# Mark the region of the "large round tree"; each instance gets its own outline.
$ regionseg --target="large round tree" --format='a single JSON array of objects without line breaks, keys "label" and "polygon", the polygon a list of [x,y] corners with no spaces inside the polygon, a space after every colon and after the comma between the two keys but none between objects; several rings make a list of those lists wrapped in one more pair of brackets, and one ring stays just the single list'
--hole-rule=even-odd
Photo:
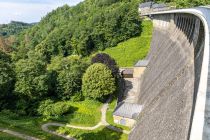
[{"label": "large round tree", "polygon": [[98,99],[102,97],[113,93],[116,89],[115,80],[112,75],[112,71],[105,65],[100,63],[96,63],[92,65],[91,65],[86,71],[83,77],[82,82],[83,82],[82,86],[82,90],[84,94],[84,96],[96,99]]}]

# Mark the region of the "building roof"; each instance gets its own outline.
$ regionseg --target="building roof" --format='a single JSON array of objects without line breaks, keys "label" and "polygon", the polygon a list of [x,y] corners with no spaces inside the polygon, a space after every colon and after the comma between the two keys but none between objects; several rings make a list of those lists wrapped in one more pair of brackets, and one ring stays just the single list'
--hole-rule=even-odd
[{"label": "building roof", "polygon": [[143,8],[153,6],[151,5],[155,3],[151,1],[149,2],[141,3],[139,6],[139,8]]},{"label": "building roof", "polygon": [[149,61],[150,60],[139,60],[135,65],[135,67],[146,67],[148,65]]},{"label": "building roof", "polygon": [[154,4],[153,3],[152,8],[164,8],[168,6],[162,3],[159,4]]},{"label": "building roof", "polygon": [[129,103],[125,102],[120,102],[117,106],[114,112],[113,111],[113,115],[125,117],[125,118],[136,119],[141,111],[142,110],[142,106],[138,104]]}]

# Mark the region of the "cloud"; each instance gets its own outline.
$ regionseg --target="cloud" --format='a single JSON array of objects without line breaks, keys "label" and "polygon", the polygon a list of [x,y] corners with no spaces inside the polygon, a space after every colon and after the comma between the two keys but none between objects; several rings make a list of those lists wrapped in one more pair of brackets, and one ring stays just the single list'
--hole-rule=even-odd
[{"label": "cloud", "polygon": [[83,0],[42,0],[7,0],[6,2],[2,0],[0,0],[0,24],[3,23],[8,23],[12,20],[17,21],[21,21],[29,23],[41,21],[39,20],[49,12],[56,8],[65,4],[67,4],[71,6],[77,4]]}]

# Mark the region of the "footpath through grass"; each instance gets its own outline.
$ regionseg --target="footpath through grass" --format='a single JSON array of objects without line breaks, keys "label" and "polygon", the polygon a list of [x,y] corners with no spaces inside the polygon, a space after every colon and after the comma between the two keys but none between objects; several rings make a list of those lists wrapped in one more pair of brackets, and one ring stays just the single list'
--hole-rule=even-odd
[{"label": "footpath through grass", "polygon": [[128,139],[128,135],[126,134],[121,133],[113,131],[105,127],[101,127],[95,130],[83,130],[70,128],[64,127],[56,127],[52,126],[54,127],[50,127],[50,129],[66,135],[68,135],[75,138],[79,140],[126,140]]},{"label": "footpath through grass", "polygon": [[[57,132],[63,134],[68,135],[72,137],[76,138],[79,140],[127,140],[129,135],[117,132],[116,132],[105,127],[106,126],[101,126],[101,127],[94,130],[83,130],[66,127],[64,127],[50,126],[49,129]],[[121,129],[125,130],[129,130],[131,129],[125,126],[119,125],[114,123],[112,114],[115,108],[116,103],[116,99],[113,99],[109,104],[109,106],[107,111],[106,116],[107,121],[109,124]],[[91,119],[90,117],[89,119]]]},{"label": "footpath through grass", "polygon": [[105,49],[104,52],[108,54],[116,60],[117,64],[121,67],[129,67],[134,65],[138,60],[143,59],[147,56],[148,53],[150,48],[150,44],[152,36],[152,22],[150,21],[143,21],[142,24],[142,31],[141,35],[130,39],[126,41],[120,43],[115,47]]},{"label": "footpath through grass", "polygon": [[[46,121],[44,121],[42,117],[36,117],[18,116],[12,113],[6,113],[0,112],[0,127],[3,128],[7,128],[27,135],[36,137],[45,140],[63,140],[63,138],[55,136],[46,132],[42,131],[41,126],[45,123],[53,121],[53,122],[56,121],[57,122],[81,126],[93,126],[97,124],[100,121],[101,115],[100,109],[102,105],[102,103],[96,101],[90,100],[84,100],[86,101],[76,102],[70,102],[69,100],[69,103],[72,107],[70,113],[57,119]],[[6,137],[8,137],[7,134],[1,133],[0,134],[0,140],[2,136],[3,137],[7,140]]]},{"label": "footpath through grass", "polygon": [[23,140],[19,138],[17,138],[15,137],[6,133],[0,132],[0,140]]},{"label": "footpath through grass", "polygon": [[[40,139],[47,140],[63,140],[62,138],[58,137],[55,136],[50,134],[43,131],[42,132],[41,126],[44,122],[45,123],[41,118],[33,117],[25,117],[21,116],[21,117],[14,116],[9,116],[6,114],[0,113],[0,126],[1,128],[5,128],[22,133],[27,135],[36,137]],[[1,133],[0,134],[0,140],[1,138],[2,137],[6,137],[5,134]]]}]

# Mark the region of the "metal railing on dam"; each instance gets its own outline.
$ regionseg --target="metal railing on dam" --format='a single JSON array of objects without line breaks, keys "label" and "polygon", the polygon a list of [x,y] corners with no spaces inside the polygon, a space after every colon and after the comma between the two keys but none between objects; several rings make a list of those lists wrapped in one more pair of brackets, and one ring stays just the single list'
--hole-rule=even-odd
[{"label": "metal railing on dam", "polygon": [[150,53],[148,54],[147,58],[149,61],[148,67],[145,72],[141,80],[139,99],[138,103],[144,106],[137,123],[129,136],[129,140],[210,140],[210,54],[210,7],[199,7],[198,8],[184,9],[157,12],[146,15],[152,17],[154,27]]}]

